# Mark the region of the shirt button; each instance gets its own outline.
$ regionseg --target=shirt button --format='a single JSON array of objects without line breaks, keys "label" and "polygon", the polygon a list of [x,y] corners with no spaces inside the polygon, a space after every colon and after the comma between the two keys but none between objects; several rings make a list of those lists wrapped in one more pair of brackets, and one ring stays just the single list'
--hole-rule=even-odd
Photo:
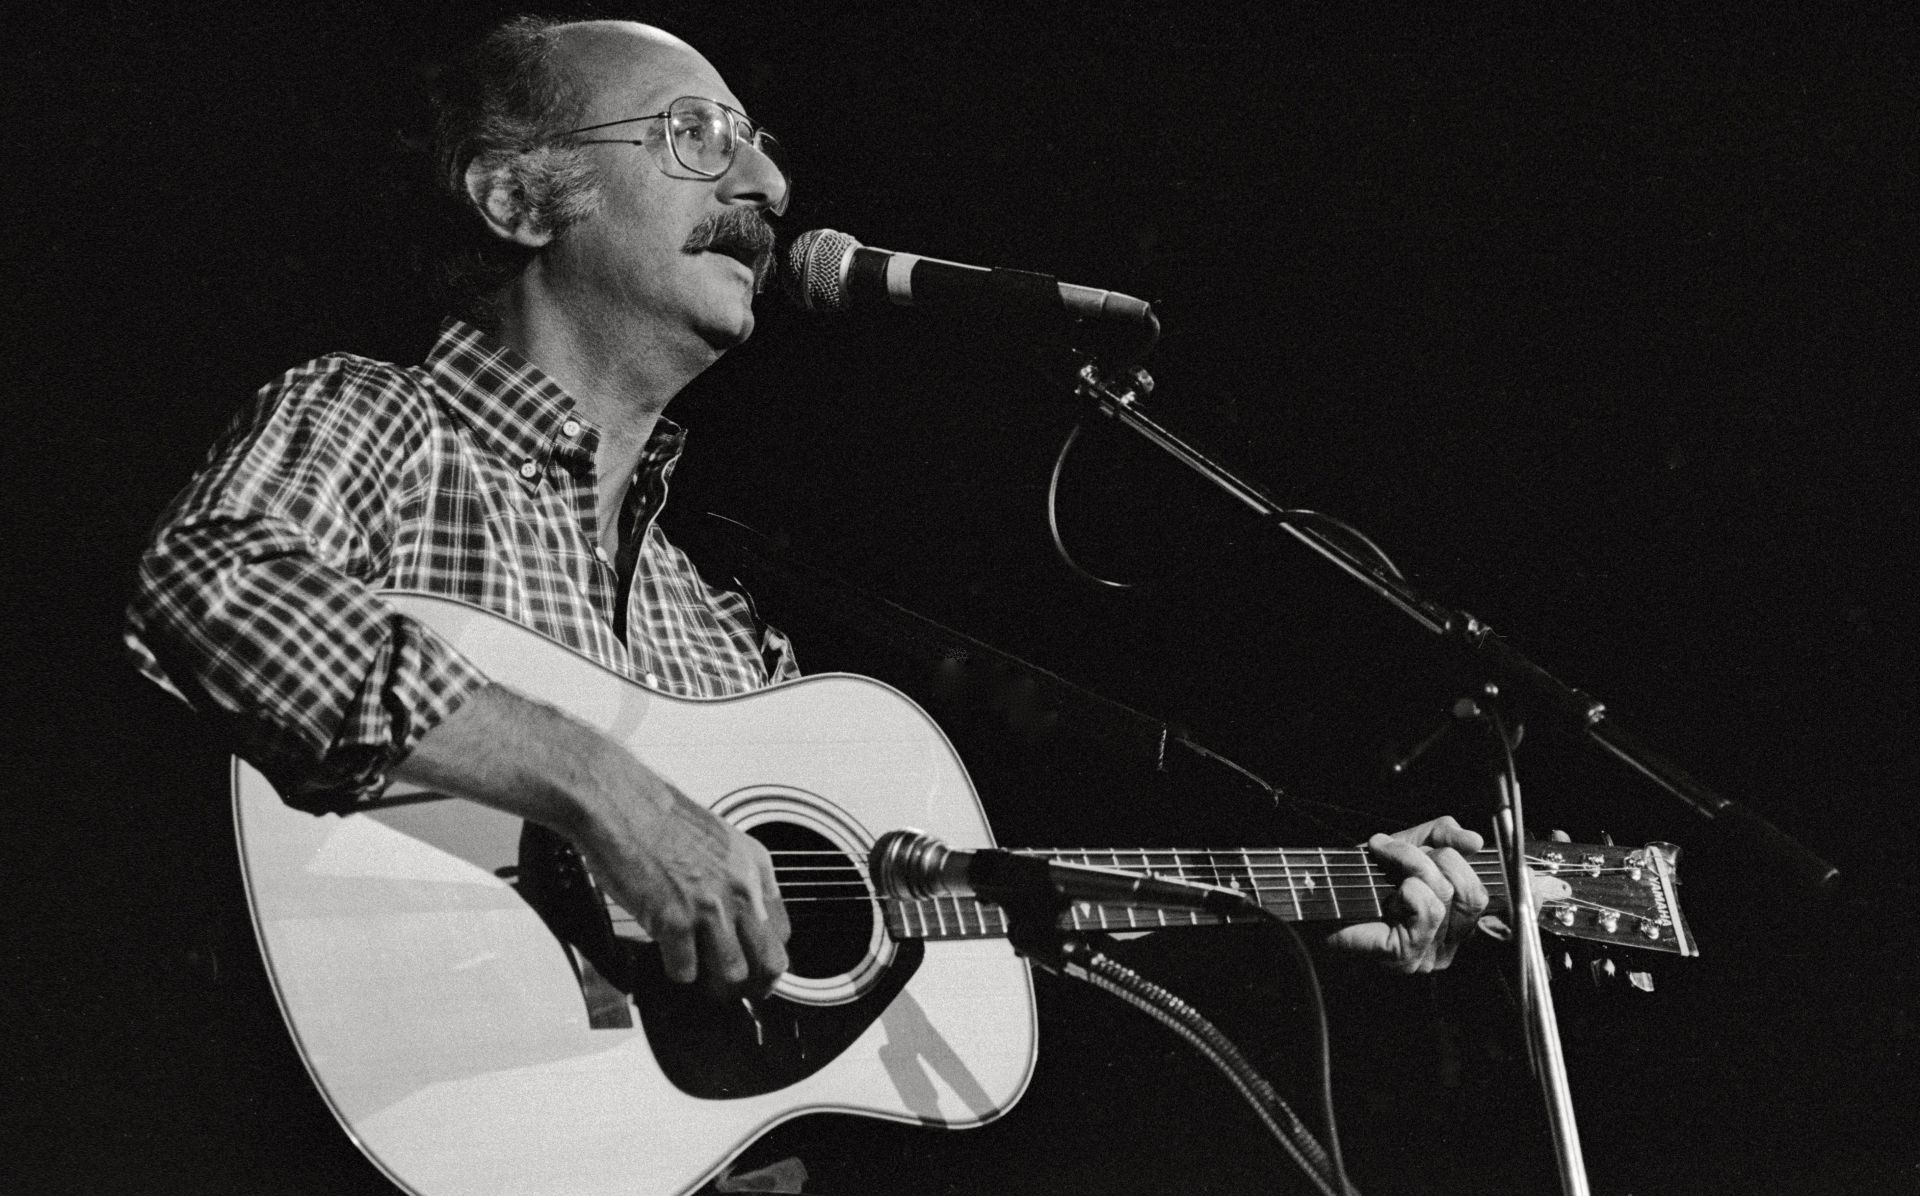
[{"label": "shirt button", "polygon": [[658,688],[658,682],[655,674],[651,672],[647,672],[644,676],[644,683],[649,687],[654,688]]},{"label": "shirt button", "polygon": [[579,420],[569,419],[562,425],[562,431],[563,435],[570,438],[578,435],[582,429]]},{"label": "shirt button", "polygon": [[532,480],[537,477],[539,471],[536,463],[531,460],[527,460],[520,465],[519,472],[522,477],[528,480]]},{"label": "shirt button", "polygon": [[603,547],[596,546],[594,549],[594,555],[604,564],[610,564],[609,557],[606,551]]}]

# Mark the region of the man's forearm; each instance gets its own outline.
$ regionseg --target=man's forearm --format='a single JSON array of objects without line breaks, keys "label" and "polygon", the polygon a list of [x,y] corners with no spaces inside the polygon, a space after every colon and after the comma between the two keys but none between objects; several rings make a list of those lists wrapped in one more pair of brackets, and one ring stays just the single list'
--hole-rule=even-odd
[{"label": "man's forearm", "polygon": [[645,802],[650,786],[638,782],[639,762],[622,746],[559,711],[494,683],[468,697],[460,707],[425,735],[393,772],[400,779],[471,800],[547,826],[573,839],[588,832],[591,823],[608,817],[607,802],[618,800],[622,789],[634,800]]},{"label": "man's forearm", "polygon": [[472,800],[547,826],[573,842],[596,877],[658,943],[667,976],[683,983],[702,977],[713,993],[764,994],[786,967],[787,922],[770,858],[763,846],[684,795],[620,744],[558,711],[496,685],[487,685],[424,735],[394,772],[401,779]]}]

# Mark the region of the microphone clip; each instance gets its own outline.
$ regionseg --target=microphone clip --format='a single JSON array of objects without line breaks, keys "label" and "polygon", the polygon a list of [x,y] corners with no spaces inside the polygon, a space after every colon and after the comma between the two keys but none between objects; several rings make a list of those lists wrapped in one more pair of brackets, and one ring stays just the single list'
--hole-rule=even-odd
[{"label": "microphone clip", "polygon": [[1104,411],[1111,415],[1115,408],[1132,410],[1153,392],[1155,381],[1143,366],[1129,363],[1106,364],[1096,355],[1080,350],[1076,355],[1078,366],[1075,376],[1077,394],[1098,401]]},{"label": "microphone clip", "polygon": [[1051,882],[1047,860],[1005,852],[977,852],[969,869],[976,895],[995,903],[1005,912],[1008,926],[1007,939],[1018,954],[1056,974],[1067,966],[1079,939],[1062,928],[1062,917],[1072,905],[1065,893]]}]

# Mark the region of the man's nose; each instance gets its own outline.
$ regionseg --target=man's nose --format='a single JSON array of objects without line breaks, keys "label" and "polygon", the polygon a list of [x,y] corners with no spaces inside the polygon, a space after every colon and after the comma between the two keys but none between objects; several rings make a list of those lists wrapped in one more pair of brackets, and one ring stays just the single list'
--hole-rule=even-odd
[{"label": "man's nose", "polygon": [[775,211],[785,209],[790,184],[775,162],[755,144],[742,139],[729,169],[718,182],[719,196],[724,202],[754,204]]}]

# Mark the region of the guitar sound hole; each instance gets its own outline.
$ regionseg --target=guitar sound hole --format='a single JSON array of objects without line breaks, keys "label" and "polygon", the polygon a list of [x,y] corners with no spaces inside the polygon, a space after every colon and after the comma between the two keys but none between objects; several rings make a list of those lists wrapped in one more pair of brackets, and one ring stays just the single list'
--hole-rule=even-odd
[{"label": "guitar sound hole", "polygon": [[862,867],[831,841],[810,828],[792,823],[770,822],[750,827],[747,832],[771,852],[792,931],[787,947],[790,974],[809,979],[827,979],[846,975],[863,964],[874,929],[875,906]]}]

